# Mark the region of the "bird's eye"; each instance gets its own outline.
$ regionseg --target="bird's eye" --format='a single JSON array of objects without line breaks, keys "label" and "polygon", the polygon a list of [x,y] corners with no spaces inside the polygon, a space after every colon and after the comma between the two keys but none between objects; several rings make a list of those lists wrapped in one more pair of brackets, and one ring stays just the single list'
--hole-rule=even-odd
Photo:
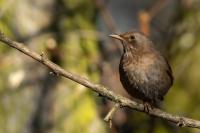
[{"label": "bird's eye", "polygon": [[132,35],[131,34],[130,39],[134,40],[132,39],[134,39],[136,38]]},{"label": "bird's eye", "polygon": [[129,41],[131,41],[135,40],[135,36],[132,35],[129,37]]}]

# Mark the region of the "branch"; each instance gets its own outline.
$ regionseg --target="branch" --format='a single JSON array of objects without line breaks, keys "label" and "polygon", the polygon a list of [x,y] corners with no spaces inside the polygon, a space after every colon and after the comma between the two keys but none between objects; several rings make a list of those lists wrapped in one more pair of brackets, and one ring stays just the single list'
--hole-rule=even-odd
[{"label": "branch", "polygon": [[43,57],[43,54],[41,55],[28,49],[24,44],[20,43],[19,43],[8,38],[2,33],[0,31],[0,41],[18,50],[34,59],[43,64],[49,68],[57,75],[59,75],[69,79],[90,89],[95,92],[112,101],[119,104],[121,108],[122,107],[128,107],[134,110],[146,113],[152,116],[161,118],[168,121],[175,123],[177,126],[184,127],[199,128],[200,130],[200,121],[189,118],[171,114],[163,111],[157,108],[153,108],[147,112],[147,111],[144,110],[144,105],[124,97],[120,95],[115,94],[114,92],[110,91],[110,89],[99,84],[95,84],[90,81],[87,79],[80,76],[67,71],[66,71],[59,66],[55,64],[48,59]]},{"label": "branch", "polygon": [[118,108],[120,108],[120,104],[119,103],[115,103],[114,107],[111,109],[105,117],[104,120],[105,121],[109,123],[110,129],[112,126],[112,119],[114,115]]}]

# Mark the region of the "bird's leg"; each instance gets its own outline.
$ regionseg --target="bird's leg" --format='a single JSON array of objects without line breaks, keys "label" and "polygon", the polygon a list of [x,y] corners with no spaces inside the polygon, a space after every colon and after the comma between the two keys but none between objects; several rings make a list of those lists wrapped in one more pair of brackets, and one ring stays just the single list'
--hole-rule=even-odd
[{"label": "bird's leg", "polygon": [[149,110],[150,112],[153,108],[153,107],[149,102],[145,101],[143,101],[144,109],[145,112],[149,113]]}]

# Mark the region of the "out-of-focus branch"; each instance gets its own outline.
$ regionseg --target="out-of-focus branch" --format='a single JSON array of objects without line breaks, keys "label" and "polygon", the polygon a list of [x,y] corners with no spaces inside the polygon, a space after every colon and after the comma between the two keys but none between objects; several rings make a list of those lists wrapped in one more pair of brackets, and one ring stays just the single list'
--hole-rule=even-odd
[{"label": "out-of-focus branch", "polygon": [[165,6],[166,4],[169,0],[157,0],[156,2],[148,11],[151,18],[155,17]]},{"label": "out-of-focus branch", "polygon": [[103,0],[96,0],[95,3],[96,1],[96,5],[101,15],[104,22],[107,27],[111,32],[116,33],[118,32],[118,30],[116,26],[115,22],[112,16],[106,6]]},{"label": "out-of-focus branch", "polygon": [[182,127],[187,126],[185,127],[199,128],[200,130],[200,121],[176,115],[171,114],[163,111],[157,108],[153,108],[147,112],[144,109],[144,105],[136,102],[136,101],[131,100],[120,95],[115,94],[114,92],[110,91],[110,89],[102,85],[93,83],[87,79],[81,76],[72,73],[65,70],[59,66],[55,64],[48,59],[42,54],[41,55],[36,53],[32,51],[23,44],[12,40],[8,38],[1,32],[0,33],[0,41],[8,45],[13,48],[14,48],[27,55],[34,59],[43,64],[52,70],[56,75],[64,77],[69,79],[88,88],[106,98],[120,105],[120,107],[128,107],[134,110],[135,110],[146,113],[152,116],[161,118],[163,119],[174,123],[178,126]]},{"label": "out-of-focus branch", "polygon": [[151,21],[161,10],[162,9],[163,9],[168,1],[169,0],[157,0],[155,4],[148,10],[144,10],[140,11],[138,15],[139,17],[140,24],[140,28],[141,32],[147,35],[151,34],[150,33],[150,25]]},{"label": "out-of-focus branch", "polygon": [[[110,31],[110,32],[114,33],[118,33],[119,31],[111,14],[105,4],[103,0],[95,0],[96,4],[95,2],[97,8],[98,8],[99,11],[106,26]],[[121,46],[118,41],[114,40],[111,40],[117,45],[114,45],[117,51],[120,52],[121,52],[120,47]]]}]

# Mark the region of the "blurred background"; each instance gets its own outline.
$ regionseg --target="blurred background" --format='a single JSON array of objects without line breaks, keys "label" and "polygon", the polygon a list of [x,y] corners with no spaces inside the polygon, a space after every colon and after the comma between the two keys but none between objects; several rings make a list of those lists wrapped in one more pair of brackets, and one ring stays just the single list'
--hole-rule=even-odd
[{"label": "blurred background", "polygon": [[[109,34],[135,30],[141,31],[153,40],[157,48],[168,58],[174,72],[175,82],[162,104],[162,109],[174,114],[182,115],[198,119],[200,119],[200,81],[200,0],[0,0],[0,30],[14,40],[25,43],[29,48],[39,53],[44,52],[46,56],[65,69],[88,78],[95,83],[100,83],[111,88],[116,93],[129,97],[123,89],[119,80],[118,70],[118,66],[122,50],[121,45],[108,37]],[[69,80],[48,74],[51,71],[39,63],[17,51],[1,43],[0,46],[0,133],[199,133],[199,130],[190,128],[179,128],[169,122],[157,118],[153,118],[145,114],[128,109],[120,109],[114,116],[112,129],[110,129],[108,124],[103,121],[105,115],[113,105],[113,103],[100,97],[95,93],[84,87]]]}]

